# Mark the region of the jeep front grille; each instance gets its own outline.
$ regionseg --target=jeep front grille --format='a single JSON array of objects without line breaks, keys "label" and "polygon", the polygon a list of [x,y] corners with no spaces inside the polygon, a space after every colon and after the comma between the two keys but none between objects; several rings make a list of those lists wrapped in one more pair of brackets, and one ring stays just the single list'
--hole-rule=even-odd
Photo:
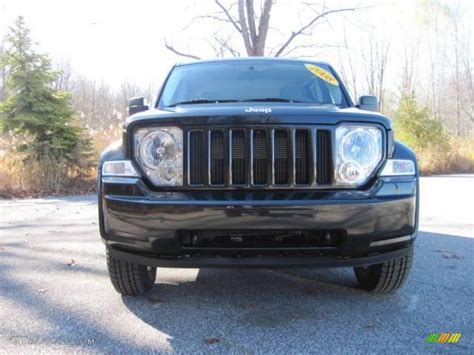
[{"label": "jeep front grille", "polygon": [[218,128],[206,130],[195,130],[191,129],[187,131],[187,185],[194,187],[272,187],[276,188],[295,187],[310,187],[314,185],[330,185],[332,181],[332,166],[331,131],[327,129],[305,128]]},{"label": "jeep front grille", "polygon": [[257,230],[247,229],[245,230],[178,230],[177,235],[182,249],[186,254],[215,255],[231,255],[240,256],[261,255],[319,255],[337,254],[346,234],[346,230],[274,230],[270,229],[264,230]]}]

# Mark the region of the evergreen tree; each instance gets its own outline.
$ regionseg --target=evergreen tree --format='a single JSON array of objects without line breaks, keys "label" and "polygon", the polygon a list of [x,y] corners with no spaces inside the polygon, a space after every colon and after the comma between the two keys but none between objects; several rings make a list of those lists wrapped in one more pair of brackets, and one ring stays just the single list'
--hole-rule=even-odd
[{"label": "evergreen tree", "polygon": [[9,131],[24,138],[23,143],[16,148],[26,153],[28,159],[39,161],[46,157],[55,161],[65,161],[71,168],[84,161],[84,154],[90,154],[90,141],[83,139],[83,131],[74,119],[74,112],[70,103],[70,94],[53,88],[53,83],[59,73],[52,70],[50,58],[46,55],[38,53],[30,36],[30,31],[26,26],[23,18],[19,17],[9,31],[6,38],[6,50],[0,59],[2,65],[8,68],[9,75],[6,80],[6,100],[0,103],[0,131]]},{"label": "evergreen tree", "polygon": [[420,108],[414,95],[410,94],[404,94],[401,99],[397,113],[395,115],[394,129],[398,139],[412,147],[416,151],[436,146],[437,149],[446,151],[449,150],[449,138],[442,123],[439,120],[431,119],[427,108]]}]

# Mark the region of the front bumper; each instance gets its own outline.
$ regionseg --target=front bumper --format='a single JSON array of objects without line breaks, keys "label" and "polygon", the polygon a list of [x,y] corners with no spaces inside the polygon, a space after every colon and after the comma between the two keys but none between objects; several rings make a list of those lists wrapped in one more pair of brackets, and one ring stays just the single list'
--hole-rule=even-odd
[{"label": "front bumper", "polygon": [[364,266],[381,263],[390,260],[397,259],[409,254],[413,247],[409,246],[392,251],[375,253],[371,255],[355,257],[329,256],[292,256],[280,257],[276,256],[272,257],[265,256],[243,257],[232,257],[216,256],[212,257],[200,256],[191,256],[187,255],[174,257],[159,256],[151,254],[126,251],[114,248],[109,248],[109,255],[116,258],[137,264],[155,267],[196,268],[201,268],[210,267],[217,268],[221,267],[258,268],[291,267],[351,267]]},{"label": "front bumper", "polygon": [[[395,252],[411,247],[417,231],[418,177],[379,178],[366,190],[348,191],[321,190],[315,191],[203,191],[155,192],[148,189],[140,178],[109,178],[103,177],[101,181],[99,211],[102,238],[110,248],[118,253],[125,253],[134,259],[141,258],[139,263],[161,266],[186,265],[222,266],[227,265],[269,266],[279,264],[288,265],[331,265],[335,266],[374,263],[384,255],[382,259],[400,257]],[[294,255],[283,254],[262,259],[258,257],[258,252],[251,257],[239,258],[220,258],[218,253],[213,257],[190,258],[182,247],[178,233],[183,231],[218,230],[234,231],[253,230],[344,230],[344,236],[334,255],[313,255],[302,259]]]}]

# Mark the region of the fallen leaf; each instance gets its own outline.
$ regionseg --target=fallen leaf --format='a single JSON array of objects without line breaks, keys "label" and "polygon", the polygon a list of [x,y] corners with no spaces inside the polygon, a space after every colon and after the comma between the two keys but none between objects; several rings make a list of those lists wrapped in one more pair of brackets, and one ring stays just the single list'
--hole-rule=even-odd
[{"label": "fallen leaf", "polygon": [[447,252],[445,252],[441,254],[442,257],[446,259],[461,259],[461,257],[453,253]]},{"label": "fallen leaf", "polygon": [[297,314],[290,314],[290,318],[297,320],[301,320],[305,318],[301,315]]},{"label": "fallen leaf", "polygon": [[253,303],[250,303],[246,304],[242,304],[241,307],[245,309],[254,309],[256,306],[257,305]]},{"label": "fallen leaf", "polygon": [[71,259],[71,262],[67,264],[67,265],[71,267],[75,265],[76,263],[74,259]]},{"label": "fallen leaf", "polygon": [[163,303],[163,301],[157,297],[158,296],[154,294],[150,294],[147,298],[147,299],[150,303],[157,304]]},{"label": "fallen leaf", "polygon": [[221,339],[216,337],[212,337],[210,338],[205,338],[204,341],[207,345],[210,345],[218,343],[222,340]]},{"label": "fallen leaf", "polygon": [[454,253],[447,250],[442,250],[438,249],[433,251],[440,253],[442,258],[449,259],[462,259],[462,257],[457,255]]}]

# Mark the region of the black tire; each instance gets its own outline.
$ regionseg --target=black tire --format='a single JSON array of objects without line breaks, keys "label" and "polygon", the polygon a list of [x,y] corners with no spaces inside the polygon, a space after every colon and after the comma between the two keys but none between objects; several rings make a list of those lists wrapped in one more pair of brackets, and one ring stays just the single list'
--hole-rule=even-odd
[{"label": "black tire", "polygon": [[107,263],[109,275],[112,283],[117,292],[124,295],[131,295],[133,296],[145,294],[152,289],[156,278],[156,267],[149,267],[129,262],[115,258],[109,254],[108,247],[106,251],[107,257]]},{"label": "black tire", "polygon": [[413,258],[413,251],[410,251],[410,253],[403,257],[398,259],[392,260],[386,262],[365,267],[354,267],[355,274],[362,288],[373,293],[388,293],[393,292],[402,287],[406,281],[409,275]]}]

